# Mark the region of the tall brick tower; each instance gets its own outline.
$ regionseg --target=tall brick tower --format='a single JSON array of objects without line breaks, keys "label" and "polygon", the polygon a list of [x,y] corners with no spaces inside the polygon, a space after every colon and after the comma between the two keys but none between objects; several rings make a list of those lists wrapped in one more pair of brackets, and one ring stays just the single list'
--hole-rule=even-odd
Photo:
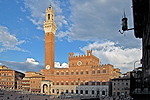
[{"label": "tall brick tower", "polygon": [[57,29],[56,28],[56,23],[54,21],[55,12],[51,5],[50,6],[47,10],[46,8],[46,21],[44,21],[44,25],[43,28],[44,26],[45,36],[45,80],[49,80],[52,76],[54,72],[54,68],[55,52],[55,33]]}]

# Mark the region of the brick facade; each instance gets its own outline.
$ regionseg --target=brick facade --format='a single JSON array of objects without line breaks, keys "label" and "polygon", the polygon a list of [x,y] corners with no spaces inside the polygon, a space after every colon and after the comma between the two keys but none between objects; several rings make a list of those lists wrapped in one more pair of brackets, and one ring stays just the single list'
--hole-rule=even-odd
[{"label": "brick facade", "polygon": [[[51,6],[47,9],[46,10],[46,23],[44,20],[44,24],[45,38],[45,70],[41,70],[41,72],[44,72],[45,78],[45,80],[49,80],[49,82],[45,81],[45,85],[43,80],[42,85],[44,86],[41,86],[42,90],[41,94],[45,92],[43,91],[47,91],[44,93],[58,94],[65,92],[65,91],[71,93],[75,93],[80,90],[81,94],[84,88],[87,93],[87,90],[85,89],[92,89],[91,87],[97,91],[97,93],[101,91],[105,91],[107,96],[109,81],[109,80],[115,77],[117,77],[121,76],[120,70],[118,69],[114,69],[114,66],[109,64],[105,65],[100,65],[100,61],[99,58],[98,58],[92,54],[92,50],[87,50],[87,55],[84,55],[74,56],[74,53],[69,53],[69,68],[54,68],[55,45],[55,37],[56,25],[54,21],[54,17],[55,13],[52,7]],[[44,90],[45,89],[47,89],[48,87],[48,90]],[[52,83],[53,85],[53,86],[51,85]],[[91,95],[93,93],[92,91]],[[93,90],[88,90],[91,91]],[[50,65],[50,69],[49,67]]]},{"label": "brick facade", "polygon": [[[92,50],[91,52],[90,50],[90,55],[82,55],[77,57],[74,56],[70,56],[70,52],[69,55],[69,68],[58,68],[54,69],[54,72],[53,77],[49,77],[49,80],[53,81],[55,86],[56,85],[59,84],[59,85],[63,84],[64,85],[76,85],[78,82],[78,85],[83,84],[84,86],[87,81],[90,86],[94,81],[96,86],[96,82],[100,82],[100,84],[101,86],[103,82],[109,82],[110,79],[121,75],[120,71],[116,70],[113,65],[108,64],[102,65],[99,64],[99,59],[93,55],[92,54]],[[82,63],[79,67],[78,63],[80,62]],[[45,72],[45,74],[45,79],[48,79],[46,78],[47,76]],[[87,54],[88,54],[89,51],[87,51]]]},{"label": "brick facade", "polygon": [[27,91],[39,93],[41,92],[41,81],[45,80],[45,77],[40,73],[39,73],[32,71],[28,71],[30,72],[27,72],[26,71],[25,76],[22,81],[22,87],[24,91]]},{"label": "brick facade", "polygon": [[21,81],[24,76],[24,74],[20,72],[13,70],[10,69],[5,66],[0,66],[0,88],[9,89],[17,89],[17,87],[22,87],[20,86],[22,85],[17,82]]}]

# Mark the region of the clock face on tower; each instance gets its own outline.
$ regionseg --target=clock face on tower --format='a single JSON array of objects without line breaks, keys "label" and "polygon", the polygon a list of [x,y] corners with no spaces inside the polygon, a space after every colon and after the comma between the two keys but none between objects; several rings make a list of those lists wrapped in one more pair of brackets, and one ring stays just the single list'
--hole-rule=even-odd
[{"label": "clock face on tower", "polygon": [[78,66],[81,66],[82,64],[81,60],[80,62],[79,60],[77,63]]},{"label": "clock face on tower", "polygon": [[50,69],[50,65],[46,65],[46,69],[49,70]]}]

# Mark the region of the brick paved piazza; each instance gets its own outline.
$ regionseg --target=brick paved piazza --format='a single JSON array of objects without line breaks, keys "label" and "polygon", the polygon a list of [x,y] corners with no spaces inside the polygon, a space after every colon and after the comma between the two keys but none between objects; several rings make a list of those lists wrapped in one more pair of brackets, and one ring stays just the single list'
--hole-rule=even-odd
[{"label": "brick paved piazza", "polygon": [[[31,94],[33,95],[26,93],[12,91],[0,90],[1,95],[0,96],[0,100],[62,100],[60,99],[65,100],[80,100],[80,98],[79,97],[69,98],[68,99],[64,98],[54,98],[54,96],[46,96]],[[1,94],[4,93],[4,95]]]},{"label": "brick paved piazza", "polygon": [[[43,95],[31,94],[30,94],[26,92],[22,92],[16,91],[18,92],[14,91],[4,90],[0,90],[0,100],[81,100],[79,99],[83,97],[75,96],[72,97],[74,98],[65,98],[65,96],[62,96],[58,98],[57,96],[53,97],[55,96],[48,96],[44,95],[43,97]],[[111,98],[106,98],[108,97],[104,98],[100,98],[100,100],[113,100],[112,96]],[[119,100],[119,98],[117,98],[114,100]],[[127,100],[131,100],[129,99],[124,99]]]}]

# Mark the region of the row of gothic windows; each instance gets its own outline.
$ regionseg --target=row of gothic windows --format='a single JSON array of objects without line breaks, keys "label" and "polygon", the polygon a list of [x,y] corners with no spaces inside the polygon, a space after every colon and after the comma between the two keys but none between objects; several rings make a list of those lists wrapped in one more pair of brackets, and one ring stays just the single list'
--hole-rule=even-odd
[{"label": "row of gothic windows", "polygon": [[[97,74],[101,74],[100,73],[100,70],[96,70],[98,71],[94,71],[92,71],[92,74],[96,74],[96,73],[97,72]],[[79,74],[78,70],[77,72],[71,72],[71,75],[76,75],[74,74],[78,75],[79,75]],[[61,75],[64,75],[64,72],[61,72],[61,74],[59,72],[57,72],[56,75],[60,75],[59,74]],[[84,73],[82,70],[80,73],[80,75],[83,75]],[[86,74],[89,74],[89,71],[85,71],[85,75]],[[69,72],[66,72],[65,75],[69,75]],[[106,70],[101,71],[104,73],[106,73]]]},{"label": "row of gothic windows", "polygon": [[[108,83],[104,82],[84,82],[86,83],[80,82],[81,83],[77,82],[71,82],[70,85],[106,85]],[[64,82],[58,83],[60,82],[56,82],[56,84],[53,83],[53,85],[68,85],[70,84],[67,82],[64,84]]]},{"label": "row of gothic windows", "polygon": [[15,79],[11,78],[6,77],[8,78],[3,78],[1,79],[0,77],[0,81],[13,81]]},{"label": "row of gothic windows", "polygon": [[[129,83],[124,83],[126,82],[122,83],[122,85],[129,85],[127,84]],[[118,84],[116,85],[121,85],[120,83],[116,84],[118,83],[114,83],[114,85]]]},{"label": "row of gothic windows", "polygon": [[[76,89],[76,94],[79,94],[79,91],[80,91],[80,95],[81,93],[82,95],[84,91],[83,90],[77,90]],[[61,90],[61,94],[67,93],[68,95],[69,91],[67,90],[65,91]],[[90,91],[86,90],[85,90],[85,94],[89,94]],[[105,95],[105,91],[103,89],[102,94],[103,95]],[[93,89],[91,93],[94,94],[95,94],[95,91]],[[74,90],[71,90],[71,94],[74,94]],[[57,88],[56,93],[59,94],[59,89],[58,90]],[[52,92],[54,93],[55,91],[53,88]],[[99,91],[97,91],[97,94],[99,94]]]},{"label": "row of gothic windows", "polygon": [[13,84],[13,82],[0,82],[0,85],[5,84],[3,85],[9,84]]},{"label": "row of gothic windows", "polygon": [[0,73],[0,76],[13,76],[13,74],[9,73],[10,74],[6,73],[8,74],[4,73]]}]

